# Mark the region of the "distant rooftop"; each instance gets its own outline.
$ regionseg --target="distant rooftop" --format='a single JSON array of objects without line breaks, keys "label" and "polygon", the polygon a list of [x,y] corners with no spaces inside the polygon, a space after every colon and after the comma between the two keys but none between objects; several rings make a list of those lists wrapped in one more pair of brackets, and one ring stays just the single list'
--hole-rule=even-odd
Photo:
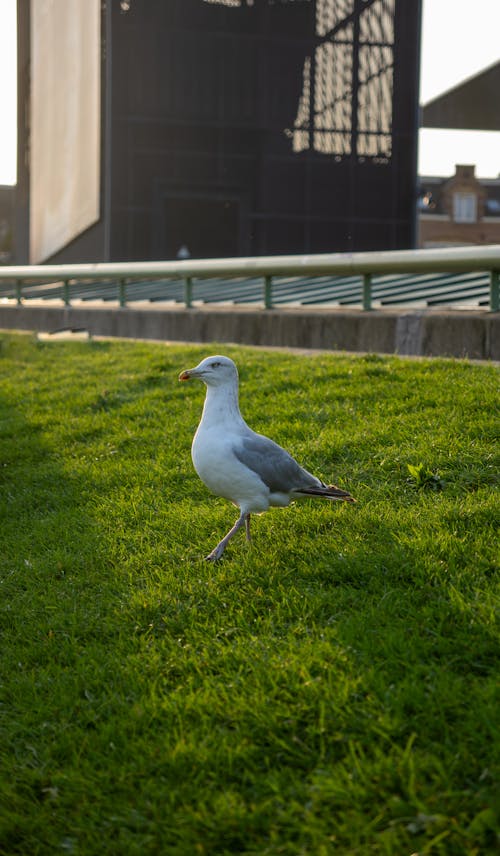
[{"label": "distant rooftop", "polygon": [[472,77],[465,80],[456,86],[425,104],[422,109],[422,128],[438,128],[485,131],[500,131],[500,61]]}]

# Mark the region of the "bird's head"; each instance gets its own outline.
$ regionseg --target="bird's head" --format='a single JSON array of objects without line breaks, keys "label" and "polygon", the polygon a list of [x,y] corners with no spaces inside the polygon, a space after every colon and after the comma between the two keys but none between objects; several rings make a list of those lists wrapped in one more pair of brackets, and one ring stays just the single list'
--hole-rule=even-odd
[{"label": "bird's head", "polygon": [[236,364],[230,358],[220,355],[208,356],[203,360],[194,368],[182,371],[179,376],[179,381],[186,381],[192,378],[200,379],[208,386],[219,386],[237,381],[238,375]]}]

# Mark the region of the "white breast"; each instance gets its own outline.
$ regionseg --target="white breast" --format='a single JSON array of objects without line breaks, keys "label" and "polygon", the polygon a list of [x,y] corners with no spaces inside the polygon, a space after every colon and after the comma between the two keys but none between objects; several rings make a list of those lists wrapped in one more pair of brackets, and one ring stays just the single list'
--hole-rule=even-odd
[{"label": "white breast", "polygon": [[200,425],[192,444],[192,459],[197,474],[211,492],[228,499],[241,508],[244,513],[249,512],[257,513],[267,510],[269,506],[269,490],[258,475],[241,463],[232,451],[238,439],[229,434],[221,434],[220,428],[205,429]]}]

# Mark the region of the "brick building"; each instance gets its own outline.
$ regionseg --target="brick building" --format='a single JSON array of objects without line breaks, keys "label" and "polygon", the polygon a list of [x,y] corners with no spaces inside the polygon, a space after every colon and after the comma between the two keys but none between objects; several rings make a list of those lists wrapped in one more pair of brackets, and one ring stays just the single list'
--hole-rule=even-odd
[{"label": "brick building", "polygon": [[493,179],[482,179],[475,177],[475,165],[457,165],[455,174],[451,178],[433,177],[421,177],[418,205],[418,243],[421,248],[457,245],[479,245],[500,243],[500,177]]}]

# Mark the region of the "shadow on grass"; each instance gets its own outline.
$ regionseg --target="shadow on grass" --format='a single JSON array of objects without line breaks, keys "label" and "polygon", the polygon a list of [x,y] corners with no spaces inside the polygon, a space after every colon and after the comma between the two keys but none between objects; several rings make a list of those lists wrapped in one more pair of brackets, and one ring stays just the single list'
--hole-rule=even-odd
[{"label": "shadow on grass", "polygon": [[[0,779],[0,853],[14,854],[72,852],[70,827],[78,825],[78,805],[84,802],[92,785],[92,776],[87,780],[80,763],[85,754],[92,756],[92,734],[114,695],[123,700],[125,682],[119,662],[121,625],[118,611],[124,589],[108,569],[107,546],[92,511],[92,483],[65,471],[59,451],[48,443],[41,414],[32,421],[3,398],[0,402],[0,527],[2,547],[0,558],[0,632],[3,646],[0,667],[0,725],[2,752]],[[102,743],[92,760],[98,770]]]}]

